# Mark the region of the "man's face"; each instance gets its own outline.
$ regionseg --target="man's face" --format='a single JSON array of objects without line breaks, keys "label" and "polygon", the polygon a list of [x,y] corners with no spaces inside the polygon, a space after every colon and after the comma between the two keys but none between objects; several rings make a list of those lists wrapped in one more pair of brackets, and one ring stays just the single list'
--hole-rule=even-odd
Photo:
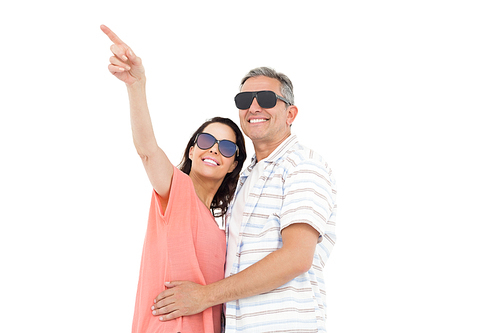
[{"label": "man's face", "polygon": [[[277,103],[275,107],[266,109],[261,107],[258,103],[255,97],[249,109],[239,111],[240,121],[240,125],[244,133],[255,143],[267,143],[271,144],[283,141],[290,133],[290,125],[294,118],[288,111],[287,104],[278,99]],[[256,76],[248,79],[242,87],[241,92],[253,92],[267,90],[272,91],[281,96],[282,95],[280,90],[281,86],[280,82],[276,79],[269,78],[264,76]]]}]

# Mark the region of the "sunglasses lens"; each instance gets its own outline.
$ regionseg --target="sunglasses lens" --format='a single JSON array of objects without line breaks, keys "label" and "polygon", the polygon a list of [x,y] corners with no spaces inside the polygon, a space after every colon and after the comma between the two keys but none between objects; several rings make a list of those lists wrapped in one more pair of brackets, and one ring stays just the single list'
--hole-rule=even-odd
[{"label": "sunglasses lens", "polygon": [[[221,140],[218,144],[218,148],[220,153],[227,158],[232,157],[236,153],[237,149],[237,145],[231,141],[227,140]],[[206,133],[199,133],[196,143],[200,149],[205,150],[210,148],[214,146],[217,141],[215,137],[210,134]]]},{"label": "sunglasses lens", "polygon": [[226,140],[223,140],[219,142],[219,150],[222,155],[228,158],[234,155],[237,149],[237,148],[236,144],[230,141]]},{"label": "sunglasses lens", "polygon": [[212,135],[205,133],[200,133],[197,140],[197,144],[199,148],[205,150],[210,148],[215,144],[216,140]]},{"label": "sunglasses lens", "polygon": [[270,91],[261,91],[257,93],[257,100],[259,104],[262,108],[272,108],[276,106],[277,100],[276,95],[274,92]]},{"label": "sunglasses lens", "polygon": [[243,93],[238,93],[235,97],[235,103],[237,108],[243,110],[245,110],[249,108],[252,102],[253,98],[253,93],[251,92],[241,92]]},{"label": "sunglasses lens", "polygon": [[275,93],[271,91],[261,91],[257,92],[241,92],[235,96],[235,104],[238,109],[243,110],[249,109],[253,101],[253,98],[256,96],[258,104],[263,108],[271,108],[275,107],[277,102],[277,98]]}]

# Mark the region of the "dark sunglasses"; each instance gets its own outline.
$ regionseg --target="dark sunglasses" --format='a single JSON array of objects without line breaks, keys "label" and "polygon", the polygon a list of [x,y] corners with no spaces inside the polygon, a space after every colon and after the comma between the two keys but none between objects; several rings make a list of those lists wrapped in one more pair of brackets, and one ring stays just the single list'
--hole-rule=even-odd
[{"label": "dark sunglasses", "polygon": [[227,140],[217,140],[215,137],[208,133],[199,133],[196,138],[195,142],[200,149],[206,150],[212,147],[217,143],[219,151],[221,155],[227,158],[232,157],[236,152],[239,157],[239,151],[238,147],[234,142]]},{"label": "dark sunglasses", "polygon": [[290,106],[292,104],[284,98],[278,95],[272,91],[258,91],[256,92],[241,92],[236,95],[234,99],[237,108],[241,110],[249,109],[252,103],[255,96],[259,105],[263,108],[274,108],[279,98],[281,100]]}]

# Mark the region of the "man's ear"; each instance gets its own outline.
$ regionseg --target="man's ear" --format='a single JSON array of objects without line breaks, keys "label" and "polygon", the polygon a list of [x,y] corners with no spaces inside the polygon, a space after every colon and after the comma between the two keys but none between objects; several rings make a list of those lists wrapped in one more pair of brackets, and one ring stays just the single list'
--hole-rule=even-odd
[{"label": "man's ear", "polygon": [[292,105],[288,107],[287,112],[287,125],[290,126],[291,126],[295,119],[298,113],[298,108],[294,105]]}]

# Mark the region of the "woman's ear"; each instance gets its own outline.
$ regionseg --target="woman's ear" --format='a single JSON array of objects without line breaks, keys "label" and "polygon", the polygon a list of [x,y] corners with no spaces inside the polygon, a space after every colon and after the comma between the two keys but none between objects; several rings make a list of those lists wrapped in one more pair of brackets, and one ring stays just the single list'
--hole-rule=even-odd
[{"label": "woman's ear", "polygon": [[191,146],[189,152],[189,159],[192,160],[193,156],[193,154],[194,146]]}]

